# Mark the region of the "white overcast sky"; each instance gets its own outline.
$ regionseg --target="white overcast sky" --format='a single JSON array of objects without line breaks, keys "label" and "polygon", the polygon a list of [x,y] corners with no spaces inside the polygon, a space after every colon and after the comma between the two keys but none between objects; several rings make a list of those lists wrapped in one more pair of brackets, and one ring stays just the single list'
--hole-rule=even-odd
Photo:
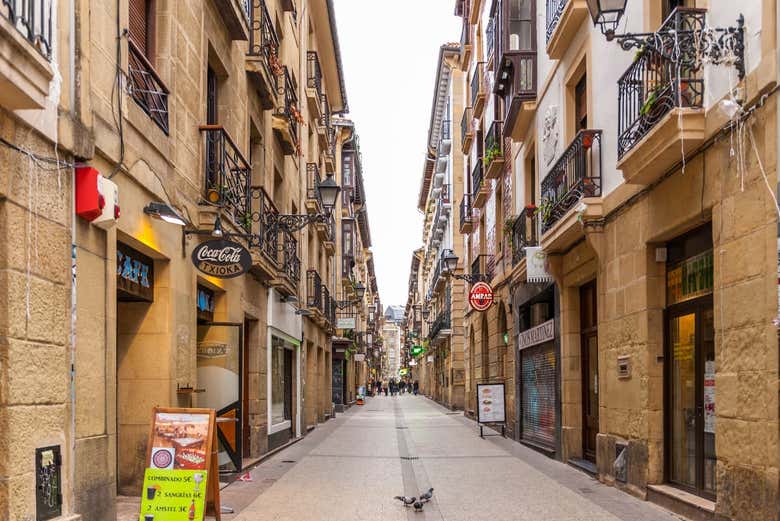
[{"label": "white overcast sky", "polygon": [[379,290],[383,306],[406,303],[408,277],[412,251],[422,245],[422,217],[416,208],[426,148],[427,134],[439,48],[443,43],[460,41],[461,20],[453,15],[455,0],[334,0],[350,115],[360,137],[368,211]]}]

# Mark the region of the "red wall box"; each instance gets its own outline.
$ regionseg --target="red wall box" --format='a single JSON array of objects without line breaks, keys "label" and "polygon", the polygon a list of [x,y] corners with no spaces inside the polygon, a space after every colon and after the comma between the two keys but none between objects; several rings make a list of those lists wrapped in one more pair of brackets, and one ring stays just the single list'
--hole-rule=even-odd
[{"label": "red wall box", "polygon": [[105,206],[105,200],[99,189],[99,181],[100,173],[93,167],[84,166],[76,168],[75,180],[76,184],[76,214],[80,217],[88,221],[92,221],[101,215],[102,211]]}]

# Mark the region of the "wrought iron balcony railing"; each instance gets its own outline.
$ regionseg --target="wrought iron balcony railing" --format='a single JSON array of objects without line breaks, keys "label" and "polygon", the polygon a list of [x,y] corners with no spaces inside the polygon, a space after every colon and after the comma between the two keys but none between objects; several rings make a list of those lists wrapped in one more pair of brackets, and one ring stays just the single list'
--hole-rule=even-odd
[{"label": "wrought iron balcony railing", "polygon": [[279,40],[272,19],[268,11],[265,0],[250,0],[255,5],[250,11],[250,35],[248,53],[249,56],[264,58],[264,64],[270,77],[275,77],[280,75],[284,72],[278,58]]},{"label": "wrought iron balcony railing", "polygon": [[503,121],[496,120],[493,121],[485,135],[484,144],[484,154],[483,163],[488,169],[495,159],[503,159],[504,155],[503,130]]},{"label": "wrought iron balcony railing", "polygon": [[244,229],[247,233],[251,232],[252,219],[251,204],[251,166],[241,153],[224,128],[218,125],[204,125],[199,128],[205,139],[205,197],[210,203],[219,205],[226,211],[236,225]]},{"label": "wrought iron balcony railing", "polygon": [[134,43],[132,39],[128,39],[128,85],[131,95],[135,101],[167,136],[169,134],[168,101],[169,91],[155,71],[152,65]]},{"label": "wrought iron balcony railing", "polygon": [[285,231],[280,231],[280,239],[282,251],[281,268],[282,274],[288,278],[293,284],[297,284],[300,280],[300,275],[301,263],[299,258],[297,248],[297,241],[293,236],[291,232]]},{"label": "wrought iron balcony railing", "polygon": [[471,106],[473,107],[477,106],[477,98],[482,95],[484,95],[484,91],[483,87],[484,83],[484,62],[478,62],[474,68],[474,69],[470,83],[471,93]]},{"label": "wrought iron balcony railing", "polygon": [[[681,55],[677,64],[665,55],[667,42],[662,43],[662,52],[652,49],[645,49],[639,52],[635,60],[618,81],[618,158],[622,158],[628,152],[657,125],[660,120],[675,108],[701,108],[703,104],[705,87],[701,72],[696,61],[696,41],[690,38],[679,38],[676,49],[667,50]],[[698,9],[677,8],[667,19],[661,28],[687,31],[700,30],[704,27],[704,10]]]},{"label": "wrought iron balcony railing", "polygon": [[470,148],[471,141],[473,138],[473,123],[472,108],[467,106],[464,110],[461,122],[461,141],[463,145],[464,149],[464,154],[467,148]]},{"label": "wrought iron balcony railing", "polygon": [[517,265],[526,255],[525,247],[536,246],[538,243],[537,231],[538,225],[536,206],[530,205],[525,207],[515,219],[512,228],[512,259],[513,265]]},{"label": "wrought iron balcony railing", "polygon": [[490,17],[487,24],[485,35],[486,55],[488,58],[493,54],[495,45],[496,27],[496,17]]},{"label": "wrought iron balcony railing", "polygon": [[447,141],[451,140],[451,120],[447,119],[442,121],[441,128],[441,140]]},{"label": "wrought iron balcony railing", "polygon": [[473,215],[472,213],[473,211],[471,202],[472,196],[471,194],[465,194],[461,200],[460,205],[460,225],[461,231],[464,227],[464,225],[472,223]]},{"label": "wrought iron balcony railing", "polygon": [[483,158],[478,158],[472,171],[471,177],[472,185],[472,194],[477,194],[481,190],[482,186],[484,171],[483,162]]},{"label": "wrought iron balcony railing", "polygon": [[331,121],[331,110],[327,95],[322,93],[321,97],[322,103],[322,113],[320,121],[320,125],[325,128],[325,130],[328,135],[328,139],[330,139],[330,132],[332,124]]},{"label": "wrought iron balcony railing", "polygon": [[476,256],[471,265],[471,275],[481,275],[488,280],[492,279],[495,266],[494,256],[487,254],[481,254]]},{"label": "wrought iron balcony railing", "polygon": [[319,188],[321,181],[320,169],[317,163],[307,163],[307,199],[309,200],[316,201],[317,207],[320,211],[323,209]]},{"label": "wrought iron balcony railing", "polygon": [[311,309],[316,309],[322,311],[323,286],[321,278],[318,272],[312,268],[307,271],[307,307]]},{"label": "wrought iron balcony railing", "polygon": [[542,233],[546,233],[549,229],[584,197],[599,197],[601,193],[601,130],[588,129],[580,131],[569,146],[564,152],[541,183],[541,201],[539,211],[542,221]]},{"label": "wrought iron balcony railing", "polygon": [[327,287],[323,283],[322,290],[322,296],[321,311],[327,322],[332,323],[331,317],[333,312],[330,306],[333,306],[333,302],[331,297],[330,292]]},{"label": "wrought iron balcony railing", "polygon": [[546,42],[549,42],[560,20],[567,3],[571,0],[546,0]]},{"label": "wrought iron balcony railing", "polygon": [[430,328],[429,335],[429,339],[434,339],[437,335],[443,331],[451,329],[451,320],[450,311],[451,310],[447,309],[438,314],[436,318],[432,324]]},{"label": "wrought iron balcony railing", "polygon": [[[278,267],[279,263],[278,256],[278,229],[272,226],[263,226],[260,231],[262,239],[260,246],[260,252],[273,266]],[[255,214],[263,217],[269,214],[279,214],[278,210],[270,197],[261,186],[251,187],[251,195],[255,209]]]},{"label": "wrought iron balcony railing", "polygon": [[52,57],[53,30],[52,25],[52,12],[55,2],[51,0],[0,0],[0,16],[4,16],[29,43],[45,58],[50,61]]},{"label": "wrought iron balcony railing", "polygon": [[315,51],[307,51],[307,87],[315,89],[318,97],[322,97],[322,74],[317,52]]},{"label": "wrought iron balcony railing", "polygon": [[285,118],[290,126],[290,135],[297,147],[298,141],[298,127],[302,120],[296,89],[288,68],[285,65],[283,75],[277,78],[278,84],[278,94],[282,96],[284,101],[283,105],[277,109],[277,114]]}]

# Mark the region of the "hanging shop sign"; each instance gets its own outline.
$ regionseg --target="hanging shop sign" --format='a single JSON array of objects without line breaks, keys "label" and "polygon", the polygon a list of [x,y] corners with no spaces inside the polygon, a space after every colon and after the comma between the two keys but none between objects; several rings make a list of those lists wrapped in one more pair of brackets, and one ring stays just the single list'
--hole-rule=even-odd
[{"label": "hanging shop sign", "polygon": [[336,324],[336,329],[350,329],[354,330],[356,326],[356,321],[355,317],[338,317]]},{"label": "hanging shop sign", "polygon": [[684,260],[678,265],[667,270],[667,304],[671,305],[697,298],[711,293],[713,289],[714,278],[713,271],[713,252],[710,250]]},{"label": "hanging shop sign", "polygon": [[426,351],[424,347],[420,345],[414,345],[411,349],[411,355],[416,357],[422,354]]},{"label": "hanging shop sign", "polygon": [[536,283],[548,282],[553,279],[547,270],[547,257],[541,247],[538,246],[534,247],[525,247],[526,252],[527,282]]},{"label": "hanging shop sign", "polygon": [[132,301],[153,302],[154,288],[154,270],[153,259],[122,243],[117,241],[117,297],[119,301]]},{"label": "hanging shop sign", "polygon": [[555,335],[554,319],[551,319],[539,325],[526,330],[519,333],[518,338],[518,349],[520,350],[553,340]]},{"label": "hanging shop sign", "polygon": [[488,284],[484,282],[477,282],[471,289],[469,293],[469,302],[472,308],[477,311],[486,311],[493,304],[494,294],[492,287]]},{"label": "hanging shop sign", "polygon": [[221,240],[210,240],[196,246],[191,257],[193,263],[199,271],[205,274],[219,278],[232,278],[245,274],[251,267],[252,261],[250,252],[242,245],[233,241]]}]

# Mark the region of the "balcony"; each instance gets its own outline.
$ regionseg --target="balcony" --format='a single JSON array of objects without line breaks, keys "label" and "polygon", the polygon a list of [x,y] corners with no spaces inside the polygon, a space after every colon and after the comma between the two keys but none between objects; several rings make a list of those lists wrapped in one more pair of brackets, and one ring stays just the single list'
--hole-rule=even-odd
[{"label": "balcony", "polygon": [[440,157],[449,155],[451,150],[451,145],[452,141],[451,136],[451,120],[443,120],[441,124],[441,132],[440,139],[438,147],[438,153]]},{"label": "balcony", "polygon": [[323,92],[322,91],[322,73],[317,51],[307,51],[307,85],[306,92],[310,110],[315,116],[315,118],[321,118],[323,106],[322,101]]},{"label": "balcony", "polygon": [[474,135],[474,131],[472,111],[471,107],[465,107],[461,122],[461,142],[463,154],[469,155]]},{"label": "balcony", "polygon": [[452,329],[450,311],[446,310],[438,314],[436,318],[432,324],[428,335],[431,342],[437,343],[438,338],[452,334]]},{"label": "balcony", "polygon": [[321,179],[319,166],[315,163],[307,163],[307,190],[306,207],[307,213],[311,215],[314,214],[321,213],[323,209],[322,201],[318,189]]},{"label": "balcony", "polygon": [[280,239],[281,255],[281,262],[280,271],[282,276],[292,289],[291,294],[294,294],[300,279],[301,262],[298,256],[297,245],[297,241],[290,232],[281,231],[279,235]]},{"label": "balcony", "polygon": [[250,11],[250,22],[249,45],[246,63],[247,72],[254,83],[258,91],[262,108],[268,110],[275,107],[277,96],[277,78],[285,72],[278,58],[279,40],[266,5],[265,0],[251,0],[256,5]]},{"label": "balcony", "polygon": [[482,117],[487,91],[485,83],[484,70],[485,62],[478,62],[474,68],[474,69],[470,83],[471,93],[471,105],[473,109],[473,116],[476,120]]},{"label": "balcony", "polygon": [[494,256],[487,254],[481,254],[476,256],[471,265],[471,275],[482,275],[488,281],[492,279],[494,274],[495,264]]},{"label": "balcony", "polygon": [[490,192],[490,183],[484,183],[483,181],[484,167],[482,158],[478,158],[474,167],[471,175],[473,194],[473,207],[480,210],[484,205]]},{"label": "balcony", "polygon": [[469,64],[471,59],[473,48],[473,42],[472,27],[468,19],[467,13],[463,18],[461,38],[460,41],[460,66],[461,70],[467,70]]},{"label": "balcony", "polygon": [[252,0],[216,0],[217,10],[221,15],[231,40],[238,41],[245,41],[249,39],[251,14],[252,8]]},{"label": "balcony", "polygon": [[133,99],[162,131],[167,135],[169,134],[169,124],[168,101],[169,91],[148,60],[133,42],[132,39],[128,39],[128,88]]},{"label": "balcony", "polygon": [[354,255],[346,254],[342,254],[342,279],[346,284],[351,284],[352,275],[352,271],[355,265],[355,260]]},{"label": "balcony", "polygon": [[205,192],[204,197],[209,203],[220,207],[237,227],[241,228],[245,233],[250,233],[252,228],[251,193],[251,166],[241,153],[224,128],[217,125],[207,125],[198,127],[204,138]]},{"label": "balcony", "polygon": [[[622,170],[625,181],[630,184],[647,185],[652,183],[680,161],[683,153],[690,153],[701,145],[705,138],[705,115],[703,105],[705,87],[701,72],[685,66],[678,67],[667,57],[655,50],[646,49],[639,53],[636,59],[618,81],[618,169]],[[677,8],[665,22],[661,28],[680,30],[699,30],[703,28],[705,9]],[[693,39],[681,39],[677,45],[682,56],[693,56],[696,51]]]},{"label": "balcony", "polygon": [[464,194],[463,199],[461,200],[459,209],[460,215],[460,227],[459,229],[461,234],[467,234],[472,232],[473,230],[474,217],[472,213],[473,212],[471,202],[472,194]]},{"label": "balcony", "polygon": [[327,149],[330,145],[330,139],[329,132],[331,128],[331,111],[329,101],[326,94],[321,94],[320,103],[321,108],[319,112],[320,116],[317,125],[317,131],[321,150]]},{"label": "balcony", "polygon": [[307,271],[307,296],[306,305],[309,310],[313,313],[319,314],[323,313],[323,287],[321,278],[318,272],[312,268]]},{"label": "balcony", "polygon": [[298,100],[295,86],[288,69],[285,65],[283,75],[278,78],[279,83],[277,92],[281,97],[283,102],[274,113],[273,122],[274,131],[280,136],[283,150],[286,155],[297,155],[299,150],[298,132],[299,126],[304,122],[298,106]]},{"label": "balcony", "polygon": [[[251,233],[259,233],[261,237],[258,245],[252,250],[253,263],[252,272],[260,281],[270,281],[276,277],[279,265],[278,260],[278,234],[276,229],[264,225],[265,220],[252,224],[258,229],[253,229]],[[252,186],[250,190],[253,211],[258,215],[262,216],[279,213],[274,203],[262,187]]]},{"label": "balcony", "polygon": [[485,168],[485,175],[486,179],[495,179],[499,178],[503,171],[505,162],[504,151],[503,121],[493,121],[485,136],[483,161]]},{"label": "balcony", "polygon": [[587,204],[579,204],[588,198],[601,198],[601,130],[580,130],[572,142],[553,166],[541,184],[541,194],[542,200],[539,206],[539,214],[541,218],[542,245],[546,252],[555,253],[566,249],[582,236],[582,227],[579,223],[581,214],[586,217]]},{"label": "balcony", "polygon": [[326,172],[330,174],[335,174],[336,170],[336,146],[337,136],[336,129],[331,125],[328,126],[328,144],[324,151],[324,159]]},{"label": "balcony", "polygon": [[335,220],[333,215],[331,214],[330,220],[328,226],[328,235],[326,239],[323,243],[323,246],[328,256],[333,256],[335,252],[336,234],[336,225]]},{"label": "balcony", "polygon": [[431,224],[431,229],[429,242],[428,246],[429,250],[437,249],[440,245],[445,235],[451,207],[449,199],[449,185],[443,185],[439,191],[439,194],[436,200],[436,206]]},{"label": "balcony", "polygon": [[493,16],[491,16],[488,21],[485,31],[485,40],[487,63],[492,63],[494,59],[495,42],[496,30],[495,23],[496,25],[496,18]]},{"label": "balcony", "polygon": [[517,266],[526,256],[526,247],[538,246],[538,235],[537,237],[538,222],[535,206],[530,205],[525,207],[515,219],[512,228],[512,262],[513,266]]},{"label": "balcony", "polygon": [[546,30],[547,54],[551,59],[560,60],[569,48],[582,23],[589,15],[586,0],[546,0]]},{"label": "balcony", "polygon": [[508,51],[503,54],[499,67],[494,91],[505,99],[505,115],[504,136],[517,141],[522,141],[532,121],[536,108],[536,51]]}]

